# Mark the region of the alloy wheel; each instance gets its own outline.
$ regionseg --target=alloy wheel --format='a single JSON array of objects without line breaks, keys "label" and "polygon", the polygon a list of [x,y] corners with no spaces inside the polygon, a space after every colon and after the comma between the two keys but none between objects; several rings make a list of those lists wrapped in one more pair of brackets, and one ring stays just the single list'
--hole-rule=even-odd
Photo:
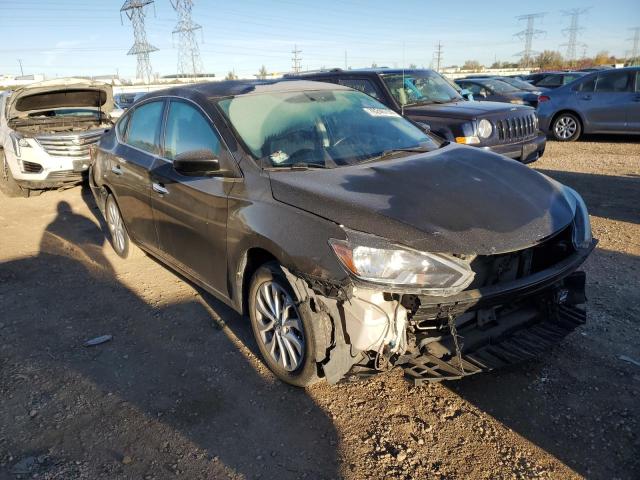
[{"label": "alloy wheel", "polygon": [[107,215],[107,220],[108,226],[118,252],[122,252],[125,250],[126,242],[126,231],[118,208],[115,201],[111,200],[108,204]]},{"label": "alloy wheel", "polygon": [[576,134],[578,127],[576,120],[574,118],[567,116],[561,116],[556,122],[554,126],[554,131],[557,137],[565,140],[570,138]]},{"label": "alloy wheel", "polygon": [[282,286],[273,281],[267,281],[261,285],[256,294],[255,306],[258,331],[258,337],[273,360],[284,369],[291,372],[299,368],[304,361],[305,343],[304,329],[299,313],[291,296]]}]

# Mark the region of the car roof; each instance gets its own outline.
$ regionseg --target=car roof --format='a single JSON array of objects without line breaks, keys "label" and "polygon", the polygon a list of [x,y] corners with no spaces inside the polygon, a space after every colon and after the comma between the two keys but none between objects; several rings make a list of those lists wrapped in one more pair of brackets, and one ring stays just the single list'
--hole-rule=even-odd
[{"label": "car roof", "polygon": [[234,96],[241,96],[265,93],[275,93],[330,90],[350,90],[349,88],[338,85],[304,80],[282,79],[284,80],[235,80],[199,83],[188,85],[182,85],[152,92],[144,96],[145,99],[167,96],[174,96],[188,98],[204,97],[212,99]]},{"label": "car roof", "polygon": [[296,74],[289,74],[285,75],[285,78],[292,78],[317,77],[340,75],[372,75],[395,74],[408,74],[424,72],[435,72],[430,69],[407,69],[397,68],[375,67],[373,68],[346,69],[337,68],[319,71],[303,72]]}]

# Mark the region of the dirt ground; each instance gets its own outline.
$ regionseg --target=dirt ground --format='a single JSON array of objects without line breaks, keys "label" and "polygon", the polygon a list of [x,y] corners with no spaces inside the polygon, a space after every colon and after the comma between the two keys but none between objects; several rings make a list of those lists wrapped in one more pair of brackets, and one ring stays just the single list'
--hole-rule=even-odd
[{"label": "dirt ground", "polygon": [[[0,478],[82,479],[221,478],[348,478],[464,479],[469,478],[553,478],[640,479],[640,143],[633,139],[597,138],[573,144],[549,143],[547,153],[534,167],[582,192],[591,210],[594,234],[601,242],[588,262],[589,321],[542,360],[452,383],[413,387],[396,371],[366,381],[335,386],[321,384],[305,391],[276,382],[258,358],[248,322],[147,256],[128,261],[117,258],[101,233],[99,213],[88,191],[78,188],[27,199],[0,198]],[[100,335],[113,335],[112,341],[93,347],[83,347],[84,341]]]}]

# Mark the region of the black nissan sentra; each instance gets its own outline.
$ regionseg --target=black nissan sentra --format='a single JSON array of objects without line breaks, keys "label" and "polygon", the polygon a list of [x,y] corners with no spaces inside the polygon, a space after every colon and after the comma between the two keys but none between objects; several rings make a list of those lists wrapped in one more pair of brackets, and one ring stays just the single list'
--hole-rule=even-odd
[{"label": "black nissan sentra", "polygon": [[94,150],[89,183],[104,215],[114,250],[125,259],[140,248],[182,274],[250,319],[256,341],[267,365],[283,381],[303,387],[323,378],[330,382],[400,367],[413,382],[456,379],[539,355],[585,321],[585,274],[577,270],[595,246],[585,203],[575,191],[515,161],[491,152],[449,143],[429,134],[367,95],[338,85],[303,81],[233,81],[174,88],[149,94],[133,105]]}]

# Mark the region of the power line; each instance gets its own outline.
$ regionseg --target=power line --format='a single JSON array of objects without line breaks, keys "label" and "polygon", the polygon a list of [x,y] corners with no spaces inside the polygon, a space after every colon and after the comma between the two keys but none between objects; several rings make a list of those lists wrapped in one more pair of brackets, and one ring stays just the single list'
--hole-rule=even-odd
[{"label": "power line", "polygon": [[433,54],[433,59],[435,63],[437,73],[438,72],[440,72],[440,69],[443,57],[443,47],[440,41],[439,41],[437,45],[435,46],[435,50]]},{"label": "power line", "polygon": [[147,5],[152,4],[155,0],[126,0],[121,8],[120,13],[124,12],[131,22],[133,27],[134,37],[134,44],[128,52],[127,55],[136,55],[137,59],[137,64],[136,77],[149,84],[152,74],[152,69],[149,57],[149,53],[159,49],[148,43],[146,36],[145,23],[145,13],[144,9]]},{"label": "power line", "polygon": [[533,54],[537,53],[532,50],[532,40],[547,32],[534,28],[535,19],[542,18],[547,14],[545,13],[535,13],[531,14],[527,14],[516,17],[517,21],[526,20],[526,28],[514,35],[525,41],[524,50],[515,54],[521,56],[522,62],[525,67],[529,66]]},{"label": "power line", "polygon": [[573,9],[563,11],[563,16],[571,16],[570,26],[562,30],[563,34],[568,35],[568,42],[560,45],[567,46],[566,59],[573,63],[577,58],[577,47],[585,44],[578,42],[578,33],[584,29],[579,26],[579,20],[580,16],[588,12],[589,8],[575,8]]},{"label": "power line", "polygon": [[193,0],[171,0],[171,4],[178,15],[178,23],[172,33],[179,35],[178,67],[177,70],[179,75],[187,76],[189,73],[194,77],[203,71],[198,43],[195,37],[195,31],[203,29],[200,25],[193,22],[191,16],[193,4]]},{"label": "power line", "polygon": [[290,51],[293,55],[292,60],[292,71],[295,73],[300,73],[301,69],[301,63],[302,59],[299,55],[303,51],[298,49],[297,45],[294,45],[294,50]]}]

